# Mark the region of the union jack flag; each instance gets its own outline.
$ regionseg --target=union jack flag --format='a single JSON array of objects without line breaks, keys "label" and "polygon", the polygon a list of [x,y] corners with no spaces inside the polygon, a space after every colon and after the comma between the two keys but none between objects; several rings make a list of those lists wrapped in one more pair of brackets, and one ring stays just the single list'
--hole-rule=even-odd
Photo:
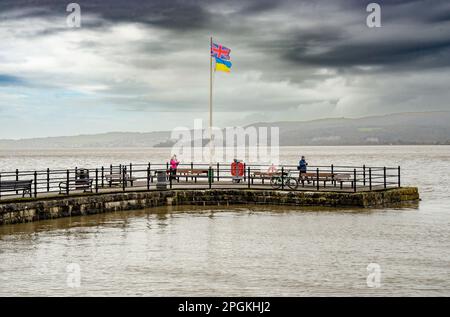
[{"label": "union jack flag", "polygon": [[230,58],[229,53],[230,55],[231,50],[219,44],[213,43],[212,42],[211,51],[211,56],[226,60],[229,60]]}]

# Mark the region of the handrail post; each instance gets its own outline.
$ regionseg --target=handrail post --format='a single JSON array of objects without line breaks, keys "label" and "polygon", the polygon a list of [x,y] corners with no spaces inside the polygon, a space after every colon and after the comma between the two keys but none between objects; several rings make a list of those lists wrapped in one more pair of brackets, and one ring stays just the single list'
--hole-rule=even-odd
[{"label": "handrail post", "polygon": [[[16,174],[16,181],[20,180],[19,179],[19,171],[17,168],[15,172]],[[18,194],[18,191],[16,191],[16,194]]]},{"label": "handrail post", "polygon": [[335,186],[336,186],[336,183],[334,175],[334,164],[331,164],[331,173],[332,185]]},{"label": "handrail post", "polygon": [[95,187],[96,193],[98,193],[98,168],[96,168],[95,173],[96,184]]},{"label": "handrail post", "polygon": [[110,165],[110,174],[109,183],[109,187],[112,187],[112,181],[113,167],[111,163]]},{"label": "handrail post", "polygon": [[50,170],[51,169],[47,168],[47,192],[51,191],[50,190]]},{"label": "handrail post", "polygon": [[69,187],[70,183],[69,182],[70,173],[69,168],[66,173],[66,193],[68,196],[70,191]]},{"label": "handrail post", "polygon": [[219,172],[220,168],[220,164],[221,163],[217,162],[217,180],[219,183],[220,179]]},{"label": "handrail post", "polygon": [[35,171],[34,174],[34,196],[36,199],[37,195],[37,171]]},{"label": "handrail post", "polygon": [[386,176],[386,167],[384,167],[383,170],[384,185],[384,189],[388,188],[387,187]]},{"label": "handrail post", "polygon": [[148,166],[148,167],[150,178],[150,182],[152,182],[153,178],[151,176],[151,164],[149,161]]},{"label": "handrail post", "polygon": [[364,163],[363,168],[363,186],[367,185],[366,184],[366,167]]},{"label": "handrail post", "polygon": [[126,166],[124,166],[124,168],[122,170],[122,188],[124,192],[126,189],[127,182],[126,177]]},{"label": "handrail post", "polygon": [[398,166],[398,187],[401,187],[401,168],[402,167]]},{"label": "handrail post", "polygon": [[355,167],[353,172],[354,176],[353,174],[354,178],[354,183],[353,181],[354,189],[353,187],[355,193],[357,191],[357,187],[356,182],[357,182],[356,175],[356,169]]},{"label": "handrail post", "polygon": [[213,167],[209,166],[208,171],[208,179],[209,189],[213,188],[212,187],[212,168]]},{"label": "handrail post", "polygon": [[[0,174],[0,184],[1,182],[1,172]],[[0,191],[0,199],[1,197],[1,189]]]},{"label": "handrail post", "polygon": [[251,169],[249,165],[248,170],[248,179],[247,177],[248,183],[248,188],[252,187],[251,186],[251,179],[250,174],[251,176],[250,172],[251,174]]},{"label": "handrail post", "polygon": [[282,182],[281,186],[281,189],[284,189],[284,166],[282,166],[281,171],[281,184]]},{"label": "handrail post", "polygon": [[172,189],[172,185],[173,179],[172,180],[171,170],[169,170],[169,181],[170,189]]},{"label": "handrail post", "polygon": [[150,166],[148,166],[147,169],[147,190],[150,190]]},{"label": "handrail post", "polygon": [[101,169],[101,186],[103,189],[104,185],[104,166],[102,166]]},{"label": "handrail post", "polygon": [[372,170],[373,169],[369,168],[369,188],[371,192],[372,190]]},{"label": "handrail post", "polygon": [[133,187],[132,172],[132,163],[130,163],[129,167],[130,165],[129,177],[130,175],[130,186]]},{"label": "handrail post", "polygon": [[316,188],[318,192],[320,190],[319,177],[319,168],[317,168],[316,171]]},{"label": "handrail post", "polygon": [[246,163],[243,163],[244,167],[244,173],[243,177],[244,179],[244,183],[246,180]]}]

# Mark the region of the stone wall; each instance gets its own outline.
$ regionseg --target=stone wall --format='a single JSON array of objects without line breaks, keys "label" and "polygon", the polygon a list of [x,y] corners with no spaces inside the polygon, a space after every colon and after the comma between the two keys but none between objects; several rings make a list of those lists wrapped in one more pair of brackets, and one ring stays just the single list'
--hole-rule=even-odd
[{"label": "stone wall", "polygon": [[84,215],[116,211],[132,210],[169,205],[216,205],[249,204],[293,205],[300,206],[357,207],[361,208],[382,206],[409,201],[419,201],[419,194],[417,188],[408,187],[369,192],[352,193],[332,192],[314,192],[238,189],[182,190],[150,191],[144,191],[117,193],[80,195],[78,196],[32,199],[4,202],[0,202],[0,225],[36,221],[46,219]]}]

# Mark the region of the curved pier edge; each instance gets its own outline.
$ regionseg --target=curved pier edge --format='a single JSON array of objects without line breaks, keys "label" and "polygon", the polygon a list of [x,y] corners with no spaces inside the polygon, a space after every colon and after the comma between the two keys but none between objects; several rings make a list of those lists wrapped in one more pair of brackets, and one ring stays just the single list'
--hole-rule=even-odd
[{"label": "curved pier edge", "polygon": [[22,223],[64,217],[85,215],[117,211],[134,210],[171,205],[219,205],[252,204],[303,206],[330,207],[351,207],[364,208],[388,206],[406,202],[420,201],[417,187],[402,187],[390,189],[367,192],[348,193],[340,192],[319,192],[242,189],[173,190],[124,192],[70,196],[9,201],[0,202],[0,225]]}]

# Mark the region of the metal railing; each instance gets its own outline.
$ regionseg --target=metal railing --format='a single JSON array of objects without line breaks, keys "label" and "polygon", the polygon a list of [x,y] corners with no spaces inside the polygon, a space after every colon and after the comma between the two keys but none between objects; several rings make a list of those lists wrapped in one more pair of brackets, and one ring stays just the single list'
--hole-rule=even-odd
[{"label": "metal railing", "polygon": [[[0,172],[0,199],[27,197],[42,197],[52,195],[62,195],[79,194],[85,192],[98,193],[137,190],[157,190],[157,172],[166,172],[165,182],[168,189],[242,188],[291,190],[342,191],[350,192],[380,190],[401,186],[401,172],[400,167],[334,166],[308,166],[307,174],[300,174],[296,165],[284,165],[278,168],[276,172],[269,172],[270,166],[253,164],[249,165],[244,164],[242,176],[232,176],[231,164],[217,163],[211,167],[207,164],[192,163],[180,164],[175,174],[171,175],[169,163],[157,164],[150,163],[141,164],[124,164],[104,166],[97,168],[50,169],[33,171],[29,170],[17,170],[10,172]],[[31,187],[29,191],[21,187],[13,188],[16,181],[31,180]]]}]

